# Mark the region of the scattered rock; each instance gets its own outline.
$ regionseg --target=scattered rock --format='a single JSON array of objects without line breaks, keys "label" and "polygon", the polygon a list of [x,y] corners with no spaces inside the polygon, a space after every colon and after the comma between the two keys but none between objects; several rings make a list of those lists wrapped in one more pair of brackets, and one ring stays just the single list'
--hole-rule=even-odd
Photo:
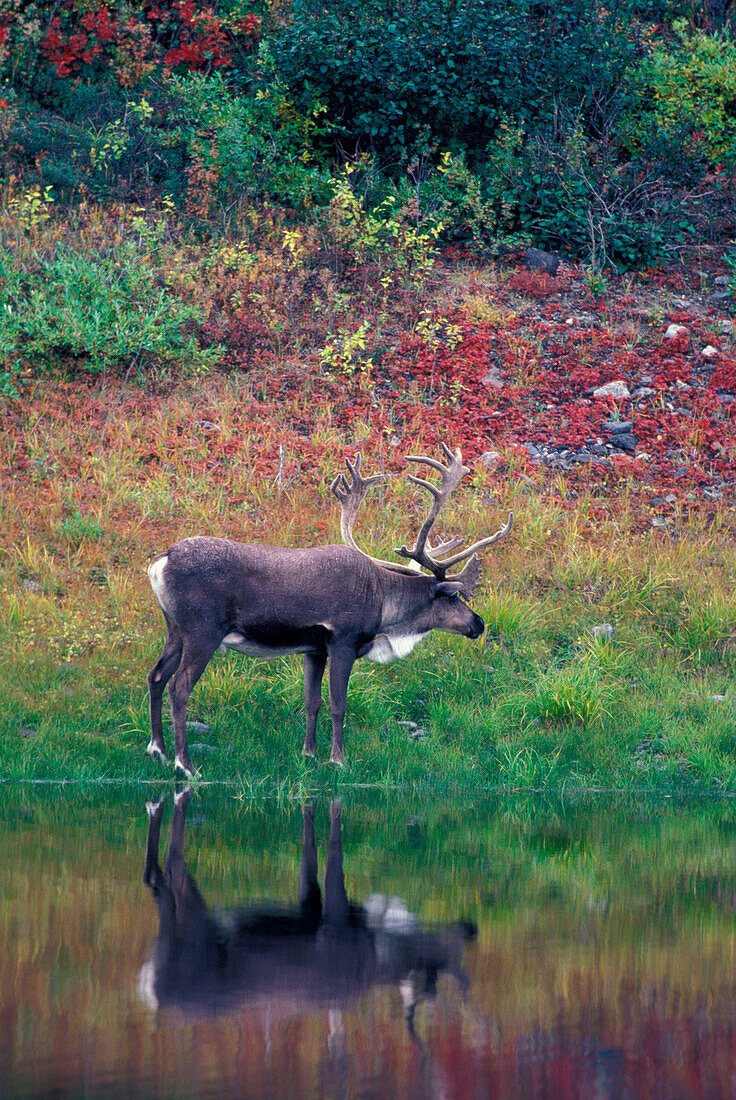
[{"label": "scattered rock", "polygon": [[400,726],[405,727],[408,739],[415,741],[423,741],[429,736],[428,731],[411,720],[403,720],[396,723]]},{"label": "scattered rock", "polygon": [[618,448],[627,452],[634,452],[638,444],[638,440],[633,434],[626,432],[613,436],[612,441],[613,445]]},{"label": "scattered rock", "polygon": [[21,736],[25,738],[32,739],[36,737],[36,729],[31,727],[21,726],[19,730]]},{"label": "scattered rock", "polygon": [[207,734],[211,732],[211,727],[207,724],[197,719],[194,719],[186,722],[186,727],[188,731]]},{"label": "scattered rock", "polygon": [[529,270],[540,270],[551,276],[556,276],[561,260],[559,256],[534,248],[528,248],[525,253],[525,261],[526,265]]},{"label": "scattered rock", "polygon": [[713,282],[714,286],[721,287],[728,287],[730,280],[728,275],[719,275],[714,278]]},{"label": "scattered rock", "polygon": [[677,389],[680,391],[686,391],[692,388],[689,384],[680,379],[677,379],[675,384]]},{"label": "scattered rock", "polygon": [[614,630],[612,624],[608,623],[603,623],[592,627],[590,632],[596,640],[605,641],[609,641],[613,638]]},{"label": "scattered rock", "polygon": [[479,457],[479,462],[486,467],[490,467],[504,460],[503,457],[498,451],[486,451]]},{"label": "scattered rock", "polygon": [[214,746],[203,743],[192,743],[190,747],[193,751],[205,753],[216,753],[218,750]]},{"label": "scattered rock", "polygon": [[668,525],[665,517],[656,516],[651,519],[651,527],[658,529],[666,529]]},{"label": "scattered rock", "polygon": [[503,388],[504,383],[497,370],[491,368],[483,378],[482,381],[484,385],[491,386],[497,389]]},{"label": "scattered rock", "polygon": [[635,399],[650,396],[656,393],[656,390],[647,386],[637,388],[633,391],[632,396]]},{"label": "scattered rock", "polygon": [[593,397],[612,397],[615,399],[624,399],[630,397],[630,392],[627,386],[623,380],[616,380],[603,385],[593,390]]},{"label": "scattered rock", "polygon": [[717,349],[711,345],[708,345],[702,349],[700,353],[701,357],[705,359],[712,359],[718,357],[719,353],[718,349]]},{"label": "scattered rock", "polygon": [[710,701],[719,703],[727,701],[727,696],[724,694],[714,694],[710,696]]},{"label": "scattered rock", "polygon": [[702,489],[703,495],[708,499],[715,501],[721,499],[723,495],[722,491],[712,486],[707,486]]},{"label": "scattered rock", "polygon": [[708,302],[714,305],[720,305],[729,301],[731,296],[729,292],[725,291],[718,291],[709,295],[707,299]]},{"label": "scattered rock", "polygon": [[673,323],[668,326],[668,327],[663,337],[668,340],[673,340],[683,336],[687,336],[688,330],[685,326]]},{"label": "scattered rock", "polygon": [[531,458],[537,458],[540,456],[540,452],[536,445],[531,442],[527,441],[523,445],[527,451]]},{"label": "scattered rock", "polygon": [[40,592],[43,590],[42,585],[34,580],[28,578],[24,578],[21,583],[22,589],[27,592]]},{"label": "scattered rock", "polygon": [[220,427],[213,422],[206,420],[198,420],[194,422],[194,427],[203,429],[207,431],[220,431]]},{"label": "scattered rock", "polygon": [[718,321],[717,326],[718,330],[722,335],[731,336],[734,334],[734,324],[732,320],[728,319],[723,319]]},{"label": "scattered rock", "polygon": [[673,298],[672,301],[673,306],[678,309],[686,309],[690,307],[691,303],[688,299],[680,298]]},{"label": "scattered rock", "polygon": [[601,428],[605,431],[612,435],[621,435],[619,434],[630,432],[633,426],[633,422],[628,420],[626,421],[607,421],[602,423]]}]

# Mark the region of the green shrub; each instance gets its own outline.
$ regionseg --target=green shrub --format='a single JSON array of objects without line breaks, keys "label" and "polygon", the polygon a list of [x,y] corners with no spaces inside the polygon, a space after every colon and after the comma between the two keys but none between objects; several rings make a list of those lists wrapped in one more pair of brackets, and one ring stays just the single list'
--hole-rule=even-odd
[{"label": "green shrub", "polygon": [[540,246],[582,257],[598,269],[609,267],[626,270],[659,262],[673,237],[678,239],[687,225],[678,210],[674,194],[655,173],[636,162],[619,164],[614,146],[585,134],[577,118],[560,119],[559,136],[528,135],[522,127],[505,120],[494,143],[482,176],[484,193],[504,233],[520,232]]},{"label": "green shrub", "polygon": [[626,67],[638,54],[632,0],[624,0],[592,10],[589,0],[561,0],[548,6],[526,0],[471,1],[467,0],[367,0],[359,5],[352,0],[294,0],[291,21],[272,37],[269,48],[273,66],[300,111],[307,111],[316,99],[325,105],[334,130],[329,136],[350,150],[372,148],[383,161],[397,163],[408,157],[437,150],[464,151],[471,166],[480,161],[504,114],[543,129],[551,127],[560,105],[581,106],[588,126],[598,126],[601,103],[608,103],[623,79]]},{"label": "green shrub", "polygon": [[78,508],[72,513],[64,518],[59,526],[59,532],[63,539],[73,548],[77,548],[86,542],[99,542],[103,533],[99,519],[94,516],[88,516],[82,515]]},{"label": "green shrub", "polygon": [[12,388],[12,378],[23,369],[41,370],[74,368],[99,372],[118,369],[143,371],[153,365],[205,367],[216,361],[217,349],[201,350],[190,328],[201,319],[196,310],[184,305],[161,286],[157,286],[138,251],[129,243],[108,254],[92,257],[60,248],[51,259],[38,257],[33,270],[24,270],[11,252],[0,248],[0,369],[5,379],[5,389]]},{"label": "green shrub", "polygon": [[[176,106],[172,117],[188,153],[189,163],[187,170],[192,188],[201,196],[209,191],[210,201],[228,207],[243,199],[268,199],[297,208],[307,208],[327,202],[330,194],[329,179],[330,174],[316,150],[325,126],[323,106],[314,100],[304,111],[298,111],[278,78],[246,94],[239,94],[228,86],[219,72],[206,77],[195,74],[173,78],[171,88],[176,97]],[[264,50],[264,66],[268,55]]]},{"label": "green shrub", "polygon": [[692,30],[684,20],[675,24],[677,39],[673,45],[663,41],[656,43],[649,54],[638,62],[632,73],[630,106],[620,122],[619,131],[623,144],[631,153],[660,161],[676,176],[685,168],[691,169],[713,164],[721,165],[731,172],[736,166],[736,43],[725,33],[708,33]]}]

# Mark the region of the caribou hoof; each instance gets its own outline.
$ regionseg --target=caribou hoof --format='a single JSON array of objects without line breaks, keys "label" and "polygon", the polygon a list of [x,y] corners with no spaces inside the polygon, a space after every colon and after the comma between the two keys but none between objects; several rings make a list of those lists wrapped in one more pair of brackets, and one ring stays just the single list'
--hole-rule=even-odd
[{"label": "caribou hoof", "polygon": [[190,766],[184,764],[177,755],[174,762],[174,767],[175,771],[181,771],[188,780],[194,780],[202,774],[197,771],[197,772]]},{"label": "caribou hoof", "polygon": [[163,806],[165,801],[165,797],[161,797],[157,802],[151,801],[146,801],[145,806],[149,818],[153,817],[160,811]]},{"label": "caribou hoof", "polygon": [[146,753],[154,759],[156,759],[161,763],[166,765],[170,764],[170,760],[162,749],[152,741],[151,741],[146,749]]},{"label": "caribou hoof", "polygon": [[338,767],[344,767],[346,764],[346,759],[344,755],[337,756],[332,755],[330,759],[330,763]]}]

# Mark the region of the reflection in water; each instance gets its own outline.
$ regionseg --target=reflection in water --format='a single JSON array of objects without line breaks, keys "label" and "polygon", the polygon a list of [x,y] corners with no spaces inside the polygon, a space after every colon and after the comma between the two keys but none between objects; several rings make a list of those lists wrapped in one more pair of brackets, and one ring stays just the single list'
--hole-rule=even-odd
[{"label": "reflection in water", "polygon": [[[281,1012],[323,1006],[334,1010],[379,984],[399,987],[409,1034],[415,1039],[414,1019],[418,1003],[435,997],[438,975],[451,974],[464,992],[469,982],[461,967],[462,949],[476,929],[467,921],[432,929],[422,927],[399,898],[372,894],[362,906],[351,903],[345,890],[341,829],[342,808],[338,800],[331,803],[329,843],[324,876],[324,898],[319,885],[313,809],[305,806],[297,906],[287,907],[261,902],[215,911],[208,907],[184,861],[185,820],[191,791],[176,795],[171,833],[163,871],[159,865],[158,848],[164,801],[148,805],[149,823],[143,881],[151,888],[159,911],[159,935],[151,957],[140,972],[139,993],[152,1008],[177,1009],[187,1017],[257,1006]],[[331,1043],[342,1030],[338,1013],[330,1013]]]},{"label": "reflection in water", "polygon": [[[348,795],[344,811],[317,804],[314,813],[267,800],[235,801],[231,792],[202,787],[176,804],[168,853],[163,852],[170,801],[142,814],[140,791],[31,789],[5,784],[0,806],[0,1097],[280,1098],[308,1097],[551,1100],[736,1097],[736,804],[725,800],[696,806],[646,800],[560,804],[508,798],[468,802]],[[291,905],[231,902],[244,897],[294,899]],[[458,913],[477,920],[477,936],[469,943]],[[140,885],[144,850],[147,885]]]}]

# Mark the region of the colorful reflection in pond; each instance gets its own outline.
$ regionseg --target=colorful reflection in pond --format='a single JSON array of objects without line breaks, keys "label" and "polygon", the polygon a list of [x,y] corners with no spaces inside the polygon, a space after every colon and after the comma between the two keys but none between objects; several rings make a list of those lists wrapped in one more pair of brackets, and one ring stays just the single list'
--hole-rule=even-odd
[{"label": "colorful reflection in pond", "polygon": [[484,1097],[724,1097],[736,1094],[736,807],[724,804],[685,806],[639,802],[570,805],[519,800],[437,803],[429,799],[320,800],[308,807],[237,801],[231,793],[202,790],[145,804],[140,794],[7,787],[0,805],[0,856],[4,886],[0,907],[0,1096]]}]

